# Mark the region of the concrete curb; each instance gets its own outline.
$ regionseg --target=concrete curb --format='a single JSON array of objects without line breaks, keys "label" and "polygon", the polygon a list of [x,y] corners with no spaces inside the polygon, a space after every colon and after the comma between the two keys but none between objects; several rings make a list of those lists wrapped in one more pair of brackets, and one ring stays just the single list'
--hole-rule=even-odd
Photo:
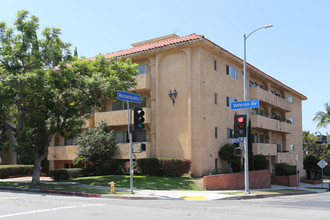
[{"label": "concrete curb", "polygon": [[101,194],[86,193],[78,192],[73,192],[54,190],[45,190],[41,189],[25,188],[10,187],[4,186],[0,186],[0,190],[8,190],[15,191],[43,193],[54,194],[59,194],[72,196],[89,197],[99,198],[116,199],[138,200],[155,200],[162,199],[156,196],[149,196],[133,195],[129,194],[121,195]]},{"label": "concrete curb", "polygon": [[287,193],[269,194],[264,194],[248,195],[244,195],[229,197],[221,199],[219,200],[245,200],[252,199],[267,198],[274,197],[289,196],[298,195],[311,194],[315,194],[318,192],[310,191],[308,192],[297,192]]}]

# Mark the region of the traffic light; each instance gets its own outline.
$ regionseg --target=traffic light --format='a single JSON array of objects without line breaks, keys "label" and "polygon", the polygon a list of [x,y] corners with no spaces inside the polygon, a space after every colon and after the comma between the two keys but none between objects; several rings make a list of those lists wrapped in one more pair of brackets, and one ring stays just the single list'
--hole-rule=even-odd
[{"label": "traffic light", "polygon": [[143,124],[145,120],[143,116],[144,116],[145,113],[144,112],[142,108],[134,108],[134,131],[136,131],[143,130],[145,126],[143,125],[145,124]]},{"label": "traffic light", "polygon": [[246,115],[235,115],[234,124],[234,134],[236,138],[241,137],[246,137],[247,124],[246,119]]}]

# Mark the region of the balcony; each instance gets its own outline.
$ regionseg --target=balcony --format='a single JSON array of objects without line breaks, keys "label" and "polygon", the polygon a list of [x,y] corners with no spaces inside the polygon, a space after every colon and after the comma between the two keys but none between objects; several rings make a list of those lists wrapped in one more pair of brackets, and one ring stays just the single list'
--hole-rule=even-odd
[{"label": "balcony", "polygon": [[[94,113],[95,115],[95,125],[96,125],[102,121],[102,120],[106,122],[109,126],[120,126],[127,125],[128,123],[128,114],[127,110],[119,110],[121,111],[116,111],[100,112]],[[145,113],[144,119],[145,117],[145,124],[150,124],[151,122],[151,108],[143,108],[143,109]]]},{"label": "balcony", "polygon": [[[118,145],[118,149],[117,154],[112,158],[117,159],[129,159],[130,157],[130,143],[119,143]],[[144,152],[138,153],[134,153],[133,158],[133,159],[144,158],[148,158],[152,157],[151,152],[151,142],[144,142],[146,145],[146,151]],[[133,152],[137,152],[138,150],[138,143],[133,143]]]},{"label": "balcony", "polygon": [[277,146],[276,144],[260,143],[253,143],[253,154],[258,155],[256,154],[261,154],[265,156],[273,156],[277,155]]},{"label": "balcony", "polygon": [[277,156],[274,157],[274,163],[286,163],[291,164],[295,161],[295,157],[296,153],[293,151],[291,152],[279,152],[278,151]]},{"label": "balcony", "polygon": [[291,103],[287,100],[284,99],[280,97],[270,93],[270,92],[265,90],[261,88],[255,87],[250,87],[249,94],[249,98],[252,99],[258,99],[261,101],[271,105],[276,108],[278,108],[287,112],[290,112],[291,110]]},{"label": "balcony", "polygon": [[257,128],[261,129],[268,130],[285,133],[292,133],[292,124],[291,124],[277,120],[262,116],[256,115],[250,115],[251,123],[251,127],[253,128]]},{"label": "balcony", "polygon": [[146,90],[150,90],[151,88],[151,74],[145,73],[143,74],[139,74],[134,78],[137,80],[137,84],[134,89],[131,89],[138,92],[140,92]]},{"label": "balcony", "polygon": [[76,145],[71,145],[67,146],[60,146],[48,147],[48,151],[49,151],[47,159],[50,160],[72,160],[77,157],[78,147],[80,146]]}]

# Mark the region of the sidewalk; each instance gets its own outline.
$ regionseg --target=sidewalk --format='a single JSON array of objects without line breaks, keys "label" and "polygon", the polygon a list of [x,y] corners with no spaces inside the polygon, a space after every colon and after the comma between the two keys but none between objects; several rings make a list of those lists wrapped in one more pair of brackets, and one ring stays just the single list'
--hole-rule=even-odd
[{"label": "sidewalk", "polygon": [[[126,188],[116,187],[116,191],[126,191],[129,193],[125,195],[115,195],[107,194],[99,195],[95,194],[79,193],[62,192],[49,190],[40,190],[40,192],[47,193],[58,193],[62,194],[83,196],[98,197],[114,199],[134,199],[157,200],[161,199],[174,200],[209,200],[232,199],[244,199],[259,198],[279,196],[293,195],[313,193],[321,193],[327,191],[324,189],[317,189],[322,187],[322,184],[315,185],[304,183],[300,183],[299,190],[309,190],[305,192],[297,192],[274,194],[269,193],[265,192],[265,194],[253,194],[254,191],[265,191],[269,190],[290,189],[297,189],[297,187],[291,187],[275,185],[271,185],[270,189],[250,189],[251,194],[244,194],[244,190],[225,190],[191,191],[183,191],[155,190],[135,189],[133,190],[135,194],[130,194],[130,189]],[[62,184],[71,185],[77,187],[95,188],[102,189],[106,189],[110,190],[110,186],[95,186],[80,184],[72,182],[54,182],[48,177],[41,177],[40,180],[45,184]],[[20,178],[2,179],[0,181],[12,181],[31,182],[31,177],[18,177]],[[323,180],[323,188],[328,188],[329,186],[330,180]],[[0,186],[0,189],[14,190],[14,188]],[[233,195],[227,193],[234,192]],[[39,190],[32,189],[34,192]],[[30,191],[29,189],[25,189],[25,191]],[[236,192],[242,192],[238,194]]]}]

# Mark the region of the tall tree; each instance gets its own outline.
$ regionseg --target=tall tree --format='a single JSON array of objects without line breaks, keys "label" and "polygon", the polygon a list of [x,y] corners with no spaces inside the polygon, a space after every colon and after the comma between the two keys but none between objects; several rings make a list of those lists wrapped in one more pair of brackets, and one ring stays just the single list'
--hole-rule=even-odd
[{"label": "tall tree", "polygon": [[330,101],[329,103],[325,103],[325,112],[320,111],[316,113],[315,117],[314,117],[313,121],[318,121],[317,128],[326,127],[327,127],[328,124],[330,124]]},{"label": "tall tree", "polygon": [[61,33],[59,28],[45,28],[42,32],[42,39],[38,39],[36,35],[39,26],[37,16],[29,16],[28,11],[19,11],[13,28],[8,28],[4,22],[0,22],[0,120],[7,132],[11,145],[16,147],[17,153],[34,159],[34,168],[32,180],[32,184],[40,183],[41,161],[47,156],[49,143],[55,133],[70,134],[79,131],[88,115],[84,114],[92,107],[97,108],[102,106],[104,98],[115,97],[117,90],[127,90],[137,84],[133,76],[137,74],[136,66],[128,58],[125,62],[119,59],[107,59],[103,56],[98,56],[94,59],[84,59],[72,58],[68,43],[64,43],[60,38]]}]

